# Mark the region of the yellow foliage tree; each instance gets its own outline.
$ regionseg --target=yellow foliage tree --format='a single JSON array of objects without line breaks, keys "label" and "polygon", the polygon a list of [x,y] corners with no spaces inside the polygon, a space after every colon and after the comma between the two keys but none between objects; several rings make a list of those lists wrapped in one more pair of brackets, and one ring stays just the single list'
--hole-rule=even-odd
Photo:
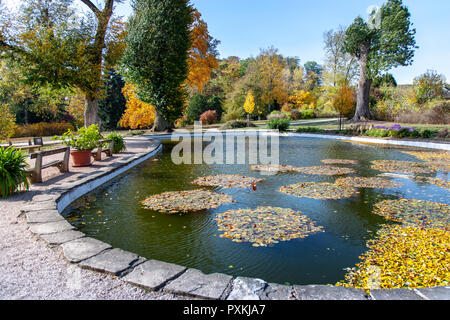
[{"label": "yellow foliage tree", "polygon": [[247,95],[244,105],[244,109],[246,113],[250,115],[251,114],[253,113],[255,106],[254,97],[252,91],[250,90]]},{"label": "yellow foliage tree", "polygon": [[218,61],[214,53],[211,49],[212,45],[214,39],[209,35],[207,24],[201,19],[201,15],[196,8],[194,9],[192,14],[193,18],[193,22],[191,25],[191,39],[192,43],[189,52],[188,62],[189,68],[188,78],[186,80],[189,87],[194,88],[199,92],[203,91],[204,86],[208,83],[211,77],[211,71],[219,67]]},{"label": "yellow foliage tree", "polygon": [[120,125],[125,128],[138,129],[148,128],[154,123],[155,119],[155,110],[153,106],[147,103],[143,102],[136,97],[136,88],[131,84],[126,84],[122,90],[126,100],[126,109],[120,121]]},{"label": "yellow foliage tree", "polygon": [[314,108],[314,100],[315,100],[311,92],[302,90],[295,90],[291,96],[289,97],[289,101],[295,108],[302,109],[306,109],[311,108],[312,105]]}]

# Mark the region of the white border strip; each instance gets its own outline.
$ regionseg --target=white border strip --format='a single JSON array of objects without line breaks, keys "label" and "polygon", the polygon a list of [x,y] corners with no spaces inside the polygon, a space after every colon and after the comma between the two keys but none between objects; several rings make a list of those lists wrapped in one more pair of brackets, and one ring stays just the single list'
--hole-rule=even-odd
[{"label": "white border strip", "polygon": [[[200,136],[213,136],[218,133],[223,133],[237,135],[261,134],[269,136],[276,135],[290,137],[309,138],[313,138],[337,140],[342,140],[345,142],[360,142],[376,144],[404,146],[422,148],[443,150],[450,151],[450,144],[429,142],[394,140],[387,140],[376,138],[371,138],[348,136],[329,135],[302,133],[280,133],[275,131],[263,130],[253,130],[249,130],[235,131],[234,130],[226,131],[219,131],[198,133],[184,132],[174,132],[173,135],[177,137],[185,137],[189,136],[193,137]],[[173,136],[169,134],[164,134],[162,135],[156,135],[146,136],[160,140],[169,139]]]}]

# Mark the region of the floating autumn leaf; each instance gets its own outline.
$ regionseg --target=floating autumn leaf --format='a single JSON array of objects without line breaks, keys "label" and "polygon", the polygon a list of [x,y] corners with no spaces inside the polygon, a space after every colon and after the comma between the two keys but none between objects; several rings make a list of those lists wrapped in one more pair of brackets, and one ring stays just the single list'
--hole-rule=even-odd
[{"label": "floating autumn leaf", "polygon": [[325,159],[320,161],[322,162],[322,163],[330,165],[357,165],[360,163],[356,160],[355,160],[337,159]]},{"label": "floating autumn leaf", "polygon": [[430,227],[448,229],[450,222],[450,207],[448,204],[412,199],[401,199],[397,200],[385,200],[379,203],[374,206],[374,214],[380,215],[389,220],[422,227]]},{"label": "floating autumn leaf", "polygon": [[374,177],[347,177],[345,178],[341,178],[336,181],[336,185],[341,186],[360,188],[369,188],[384,189],[397,188],[403,185],[400,183],[396,183],[386,179]]},{"label": "floating autumn leaf", "polygon": [[430,228],[420,228],[413,226],[392,225],[385,226],[379,231],[376,239],[368,241],[369,251],[360,256],[360,262],[346,274],[344,281],[338,282],[336,286],[350,287],[364,289],[374,289],[415,288],[441,286],[448,285],[450,278],[450,233],[442,229]]},{"label": "floating autumn leaf", "polygon": [[428,164],[424,163],[404,161],[388,160],[376,160],[372,162],[372,169],[384,172],[392,172],[411,173],[415,174],[432,173],[438,170],[436,168],[430,167]]},{"label": "floating autumn leaf", "polygon": [[262,181],[265,179],[261,179],[250,177],[246,177],[239,175],[217,175],[211,176],[201,177],[190,183],[200,186],[216,187],[227,188],[242,188],[240,189],[248,188],[252,188],[254,184]]},{"label": "floating autumn leaf", "polygon": [[152,210],[170,214],[193,212],[216,208],[223,204],[232,202],[232,198],[228,195],[216,193],[208,190],[193,190],[189,191],[183,191],[167,192],[157,195],[152,196],[144,200],[142,203],[146,208]]},{"label": "floating autumn leaf", "polygon": [[355,170],[348,168],[337,167],[331,166],[312,166],[310,167],[301,167],[297,169],[297,171],[305,174],[314,175],[324,175],[328,176],[341,175],[345,175],[355,173]]},{"label": "floating autumn leaf", "polygon": [[448,189],[450,189],[450,183],[446,178],[445,180],[443,179],[432,177],[427,177],[419,176],[414,178],[414,180],[418,182],[433,184],[434,185]]},{"label": "floating autumn leaf", "polygon": [[234,242],[250,242],[255,247],[264,247],[271,244],[275,244],[281,241],[289,241],[293,239],[305,238],[314,233],[323,231],[322,227],[314,225],[313,221],[302,214],[291,209],[271,207],[259,207],[255,210],[247,209],[231,210],[218,215],[215,219],[216,220],[220,231],[224,232],[221,237],[230,239]]},{"label": "floating autumn leaf", "polygon": [[303,182],[291,185],[281,187],[279,191],[293,196],[302,197],[325,200],[330,199],[336,199],[349,198],[358,193],[357,189],[353,187],[345,186],[339,186],[335,184],[329,183]]},{"label": "floating autumn leaf", "polygon": [[293,166],[287,165],[272,164],[269,164],[265,165],[255,165],[251,166],[251,170],[254,171],[273,172],[278,172],[282,173],[291,172],[298,172],[298,168]]}]

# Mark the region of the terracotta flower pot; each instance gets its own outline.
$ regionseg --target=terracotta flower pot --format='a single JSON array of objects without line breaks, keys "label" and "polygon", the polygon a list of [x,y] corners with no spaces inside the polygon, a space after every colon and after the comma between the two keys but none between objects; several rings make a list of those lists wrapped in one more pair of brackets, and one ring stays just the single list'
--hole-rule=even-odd
[{"label": "terracotta flower pot", "polygon": [[79,167],[88,166],[92,165],[92,150],[84,150],[80,151],[76,150],[70,152],[74,168],[75,167]]}]

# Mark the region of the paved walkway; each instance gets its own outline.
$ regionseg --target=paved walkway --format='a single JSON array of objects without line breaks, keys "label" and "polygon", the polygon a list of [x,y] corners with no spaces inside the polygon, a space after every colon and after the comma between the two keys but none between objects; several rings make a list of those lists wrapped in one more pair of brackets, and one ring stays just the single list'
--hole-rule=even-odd
[{"label": "paved walkway", "polygon": [[[147,139],[136,137],[126,139],[127,151],[119,155],[96,162],[92,167],[80,168],[70,168],[71,172],[63,175],[55,168],[48,168],[43,171],[44,183],[32,186],[30,191],[21,193],[0,201],[0,299],[109,299],[138,300],[145,299],[156,300],[185,299],[180,296],[146,291],[111,276],[79,268],[65,261],[58,250],[48,247],[43,241],[39,240],[27,230],[27,224],[24,217],[20,215],[20,210],[31,200],[34,195],[45,193],[53,183],[75,180],[88,173],[98,170],[111,162],[123,157],[128,157],[136,152],[148,150],[151,144]],[[51,161],[51,156],[44,160]]]}]

